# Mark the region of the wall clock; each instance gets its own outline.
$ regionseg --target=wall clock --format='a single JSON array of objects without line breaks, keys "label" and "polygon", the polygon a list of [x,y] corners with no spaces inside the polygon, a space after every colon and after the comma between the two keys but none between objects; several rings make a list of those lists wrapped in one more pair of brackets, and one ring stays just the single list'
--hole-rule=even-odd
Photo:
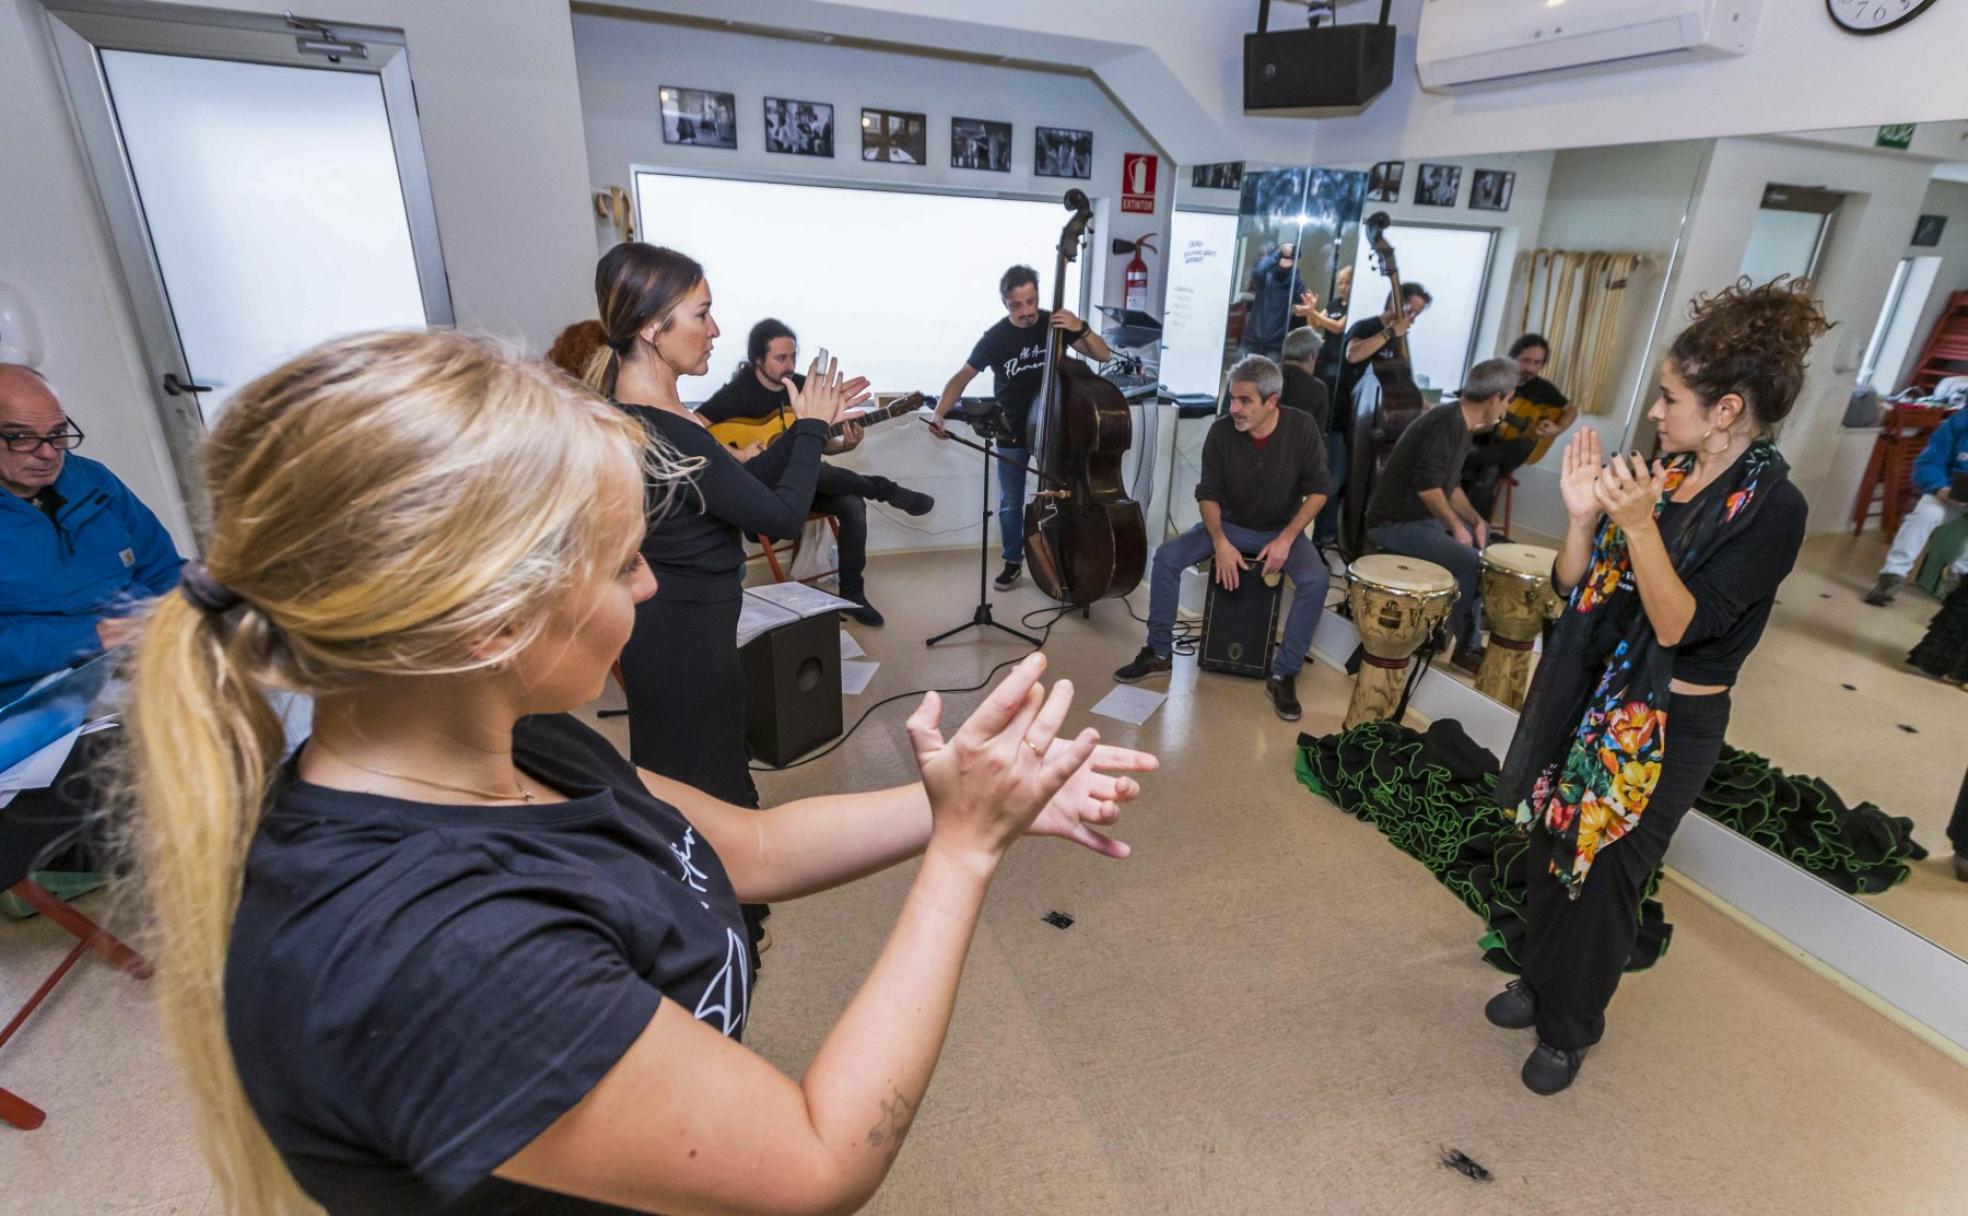
[{"label": "wall clock", "polygon": [[1937,0],[1826,0],[1826,7],[1832,19],[1842,30],[1857,35],[1875,35],[1895,29],[1911,21],[1932,7]]}]

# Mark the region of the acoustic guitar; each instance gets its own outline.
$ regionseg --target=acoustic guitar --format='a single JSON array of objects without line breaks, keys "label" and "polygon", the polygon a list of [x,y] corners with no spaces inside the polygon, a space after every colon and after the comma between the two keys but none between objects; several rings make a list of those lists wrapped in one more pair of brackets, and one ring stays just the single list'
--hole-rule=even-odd
[{"label": "acoustic guitar", "polygon": [[[1527,397],[1517,396],[1512,401],[1507,412],[1495,430],[1496,439],[1501,442],[1511,442],[1534,432],[1537,426],[1544,421],[1559,422],[1569,408],[1568,404],[1555,405],[1534,401]],[[1534,464],[1544,456],[1558,436],[1540,437],[1523,463]]]},{"label": "acoustic guitar", "polygon": [[[713,437],[735,452],[754,444],[769,444],[788,429],[797,418],[790,409],[782,409],[770,415],[756,418],[734,417],[711,425],[709,429]],[[864,428],[920,409],[928,400],[923,392],[913,392],[836,423],[828,431],[828,440],[841,438],[850,423]]]}]

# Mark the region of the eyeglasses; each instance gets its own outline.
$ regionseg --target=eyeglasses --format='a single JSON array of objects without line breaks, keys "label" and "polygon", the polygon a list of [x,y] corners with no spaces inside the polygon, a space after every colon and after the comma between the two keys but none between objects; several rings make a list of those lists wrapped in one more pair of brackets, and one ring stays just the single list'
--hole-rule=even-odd
[{"label": "eyeglasses", "polygon": [[10,452],[30,455],[45,444],[55,451],[67,451],[78,447],[84,438],[83,432],[71,422],[62,429],[45,435],[14,431],[0,432],[0,437]]}]

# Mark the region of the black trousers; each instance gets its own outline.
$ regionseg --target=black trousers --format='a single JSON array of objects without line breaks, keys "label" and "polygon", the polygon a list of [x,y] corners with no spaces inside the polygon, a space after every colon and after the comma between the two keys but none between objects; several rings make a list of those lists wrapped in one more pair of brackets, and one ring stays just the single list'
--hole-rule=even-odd
[{"label": "black trousers", "polygon": [[867,536],[866,500],[887,501],[896,489],[896,484],[886,477],[866,475],[822,461],[819,471],[812,510],[834,516],[839,522],[838,550],[840,590],[844,598],[854,598],[864,593]]},{"label": "black trousers", "polygon": [[1947,835],[1957,855],[1968,856],[1968,774],[1965,774],[1962,786],[1947,831]]},{"label": "black trousers", "polygon": [[743,598],[735,579],[729,597],[707,602],[663,597],[660,577],[658,595],[637,605],[635,628],[620,660],[628,708],[632,763],[739,806],[758,807],[760,798],[750,773],[745,733],[744,683],[735,638]]},{"label": "black trousers", "polygon": [[1596,1044],[1604,1034],[1604,1014],[1624,972],[1638,935],[1640,908],[1674,832],[1706,783],[1720,753],[1731,707],[1727,692],[1706,696],[1670,697],[1665,760],[1656,789],[1636,828],[1624,838],[1600,850],[1576,900],[1548,869],[1557,839],[1540,825],[1533,828],[1527,855],[1527,949],[1521,978],[1536,999],[1538,1037],[1555,1048],[1580,1049]]},{"label": "black trousers", "polygon": [[121,744],[123,732],[119,728],[92,733],[79,739],[49,788],[22,791],[0,811],[0,890],[5,890],[37,869],[90,870],[103,868],[103,836],[108,822],[103,793],[103,773],[112,748]]},{"label": "black trousers", "polygon": [[1482,518],[1489,519],[1502,478],[1520,468],[1536,445],[1536,436],[1524,435],[1509,441],[1502,441],[1489,436],[1478,436],[1473,442],[1464,466],[1461,480],[1466,496]]}]

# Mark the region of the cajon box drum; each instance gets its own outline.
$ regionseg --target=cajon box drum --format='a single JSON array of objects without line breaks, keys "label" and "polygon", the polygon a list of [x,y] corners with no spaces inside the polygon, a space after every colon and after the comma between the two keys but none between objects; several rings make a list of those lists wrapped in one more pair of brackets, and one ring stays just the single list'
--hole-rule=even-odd
[{"label": "cajon box drum", "polygon": [[1501,543],[1490,546],[1482,555],[1481,590],[1484,610],[1490,626],[1490,638],[1475,684],[1477,690],[1514,710],[1521,709],[1527,693],[1532,650],[1555,601],[1549,576],[1558,554],[1553,549],[1523,544]]},{"label": "cajon box drum", "polygon": [[740,648],[746,700],[746,739],[753,756],[773,766],[782,766],[840,734],[843,726],[841,676],[840,629],[836,613],[826,612],[769,630]]},{"label": "cajon box drum", "polygon": [[1447,616],[1459,593],[1453,574],[1439,565],[1396,554],[1376,554],[1361,557],[1348,566],[1348,603],[1364,652],[1344,726],[1349,728],[1366,721],[1390,718],[1401,700],[1412,656]]},{"label": "cajon box drum", "polygon": [[1277,642],[1276,635],[1282,596],[1282,579],[1265,579],[1259,569],[1248,565],[1241,574],[1236,592],[1225,591],[1210,573],[1205,602],[1202,637],[1197,664],[1202,669],[1256,678],[1268,677]]}]

